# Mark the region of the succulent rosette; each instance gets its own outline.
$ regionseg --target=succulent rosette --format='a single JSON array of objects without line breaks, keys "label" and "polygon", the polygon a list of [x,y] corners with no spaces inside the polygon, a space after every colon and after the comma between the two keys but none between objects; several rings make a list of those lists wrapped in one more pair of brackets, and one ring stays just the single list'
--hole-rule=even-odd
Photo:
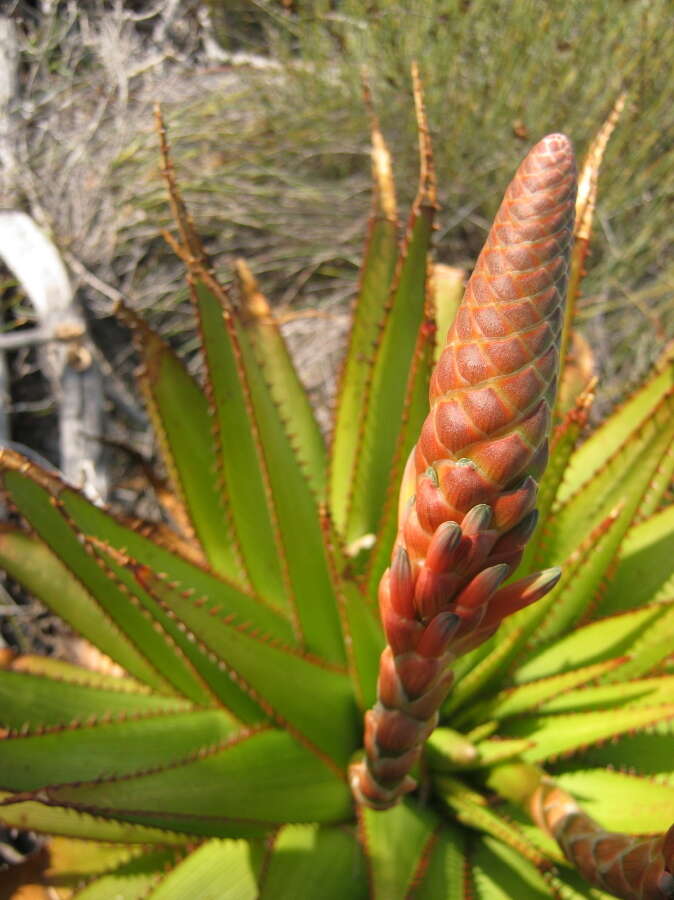
[{"label": "succulent rosette", "polygon": [[674,353],[667,349],[650,379],[591,434],[588,424],[592,392],[573,359],[572,323],[589,242],[601,156],[620,112],[617,107],[586,153],[578,195],[572,146],[562,134],[550,135],[531,148],[508,189],[465,290],[431,259],[437,202],[430,141],[418,79],[415,88],[421,155],[419,190],[402,236],[388,150],[373,115],[374,202],[348,344],[339,381],[330,440],[325,442],[275,316],[246,263],[238,261],[233,285],[222,285],[208,260],[180,196],[161,118],[158,122],[164,174],[177,228],[170,241],[185,264],[203,361],[201,377],[193,377],[167,343],[129,309],[119,309],[137,344],[140,383],[171,487],[162,521],[137,521],[93,503],[57,474],[8,449],[0,450],[0,483],[15,517],[0,530],[1,566],[116,666],[90,669],[52,658],[0,650],[0,825],[50,835],[44,851],[25,873],[62,897],[90,900],[193,897],[340,900],[606,898],[657,900],[674,896],[674,701],[672,569],[674,444]]}]

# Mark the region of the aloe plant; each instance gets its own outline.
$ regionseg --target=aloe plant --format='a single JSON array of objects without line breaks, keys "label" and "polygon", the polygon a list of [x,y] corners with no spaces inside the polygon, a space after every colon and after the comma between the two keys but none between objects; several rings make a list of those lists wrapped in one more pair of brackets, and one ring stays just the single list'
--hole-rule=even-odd
[{"label": "aloe plant", "polygon": [[[388,151],[373,120],[374,201],[351,334],[340,381],[330,445],[327,449],[269,305],[243,261],[231,291],[217,281],[181,199],[160,122],[162,156],[178,237],[168,237],[185,264],[203,351],[204,384],[192,377],[166,343],[129,310],[122,310],[143,361],[140,382],[172,484],[171,525],[126,520],[88,501],[77,489],[10,450],[0,451],[1,487],[25,524],[0,532],[0,560],[8,572],[123,669],[121,676],[87,670],[54,659],[5,653],[0,671],[0,823],[51,834],[48,881],[77,898],[461,898],[665,898],[674,893],[674,773],[671,564],[674,515],[665,502],[674,467],[674,353],[668,351],[651,379],[587,438],[591,388],[580,392],[568,413],[555,405],[559,347],[566,348],[573,314],[562,311],[579,293],[602,147],[590,150],[577,203],[571,143],[557,134],[533,146],[508,190],[446,340],[433,323],[451,320],[455,301],[434,285],[430,256],[436,208],[430,141],[418,83],[415,90],[421,150],[419,190],[401,241]],[[572,250],[574,205],[584,232]]]}]

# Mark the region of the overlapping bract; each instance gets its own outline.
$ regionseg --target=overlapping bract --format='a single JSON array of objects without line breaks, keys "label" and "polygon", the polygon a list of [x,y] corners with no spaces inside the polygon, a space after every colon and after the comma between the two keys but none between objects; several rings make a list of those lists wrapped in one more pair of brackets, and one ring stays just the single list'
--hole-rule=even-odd
[{"label": "overlapping bract", "polygon": [[570,243],[573,231],[576,178],[573,150],[565,135],[550,135],[538,143],[524,160],[507,191],[472,276],[430,383],[431,409],[407,465],[400,496],[399,529],[390,567],[380,582],[379,603],[388,645],[381,658],[377,705],[366,716],[366,760],[351,767],[352,785],[357,799],[376,808],[388,808],[416,784],[409,774],[438,718],[438,710],[452,684],[451,661],[491,637],[503,618],[540,598],[558,581],[559,571],[555,568],[501,588],[520,560],[523,548],[535,525],[537,481],[545,467],[556,386]]}]

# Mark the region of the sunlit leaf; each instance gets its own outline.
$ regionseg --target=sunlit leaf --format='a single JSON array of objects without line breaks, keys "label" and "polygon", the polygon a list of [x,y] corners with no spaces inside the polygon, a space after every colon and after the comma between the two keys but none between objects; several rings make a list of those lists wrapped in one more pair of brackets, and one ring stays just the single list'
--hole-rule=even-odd
[{"label": "sunlit leaf", "polygon": [[108,900],[113,897],[117,900],[142,900],[149,895],[148,891],[163,878],[166,872],[178,860],[176,853],[169,850],[153,850],[121,864],[112,871],[93,881],[75,895],[76,900]]},{"label": "sunlit leaf", "polygon": [[603,619],[580,628],[535,653],[517,669],[514,675],[516,683],[522,683],[568,671],[573,668],[594,664],[623,655],[644,632],[666,614],[666,608],[656,605]]},{"label": "sunlit leaf", "polygon": [[173,832],[161,827],[147,827],[122,821],[112,816],[90,814],[82,810],[62,807],[35,800],[14,799],[12,794],[0,791],[0,823],[10,827],[30,830],[44,834],[54,834],[89,840],[133,844],[182,845],[187,841],[186,835]]},{"label": "sunlit leaf", "polygon": [[481,900],[511,900],[516,897],[536,899],[550,897],[548,886],[541,874],[534,865],[503,843],[487,836],[481,839],[471,855],[471,869],[477,897]]},{"label": "sunlit leaf", "polygon": [[390,155],[375,119],[372,126],[372,154],[375,191],[373,207],[360,277],[358,300],[355,306],[348,346],[340,377],[330,449],[329,493],[330,507],[337,526],[341,532],[345,530],[357,457],[361,427],[360,418],[364,393],[368,392],[380,329],[386,314],[386,307],[398,252],[395,190],[391,173]]},{"label": "sunlit leaf", "polygon": [[[0,562],[5,570],[20,581],[82,635],[93,642],[127,671],[158,690],[171,691],[170,683],[156,673],[124,633],[121,627],[96,600],[70,568],[41,542],[18,531],[3,531],[0,535]],[[86,558],[83,550],[55,510],[51,509],[46,501],[44,509],[48,513],[42,523],[46,533],[56,535],[72,552],[68,560],[77,573],[79,564],[83,561],[96,578],[96,583],[102,591],[107,586],[103,574],[94,572],[96,563]],[[54,531],[48,531],[50,524]],[[38,507],[40,515],[43,508]]]},{"label": "sunlit leaf", "polygon": [[637,607],[656,598],[661,591],[665,595],[672,578],[672,547],[674,540],[674,506],[669,506],[637,525],[629,532],[621,549],[617,567],[609,576],[605,594],[599,609],[605,615]]},{"label": "sunlit leaf", "polygon": [[674,717],[674,703],[666,705],[622,708],[536,717],[526,717],[510,720],[503,727],[503,733],[509,736],[529,739],[532,743],[531,747],[522,751],[521,758],[532,762],[540,762],[578,751],[589,745],[598,743],[633,730],[639,729]]},{"label": "sunlit leaf", "polygon": [[223,749],[216,748],[203,756],[165,770],[96,783],[58,787],[48,790],[49,800],[55,804],[86,808],[89,812],[104,811],[128,822],[167,828],[193,834],[233,837],[250,837],[268,833],[275,825],[287,822],[339,822],[349,818],[351,807],[350,791],[344,780],[288,735],[273,729],[265,729],[234,740]]},{"label": "sunlit leaf", "polygon": [[227,501],[217,467],[217,458],[207,400],[199,386],[165,342],[135,315],[125,310],[124,319],[131,324],[137,348],[141,355],[143,366],[139,376],[146,402],[172,483],[187,511],[199,540],[210,563],[216,571],[236,581],[245,580],[231,524]]},{"label": "sunlit leaf", "polygon": [[0,788],[16,791],[33,791],[47,785],[94,780],[99,776],[117,778],[143,771],[159,770],[183,763],[187,758],[197,758],[200,752],[222,744],[235,733],[236,729],[228,715],[216,710],[148,715],[107,723],[104,711],[99,721],[83,723],[76,727],[54,728],[42,734],[10,737],[0,741]]},{"label": "sunlit leaf", "polygon": [[635,428],[649,419],[674,385],[674,347],[669,347],[665,352],[657,368],[656,374],[595,431],[578,449],[573,457],[558,496],[559,502],[566,502],[599,472],[629,439]]},{"label": "sunlit leaf", "polygon": [[417,873],[421,878],[420,883],[413,885],[408,896],[413,900],[434,900],[439,897],[456,898],[456,900],[469,900],[470,896],[465,856],[467,845],[466,837],[456,826],[446,823],[434,835],[431,845],[428,849],[425,870]]},{"label": "sunlit leaf", "polygon": [[273,311],[260,289],[245,260],[238,259],[236,265],[240,303],[235,310],[241,319],[254,351],[254,355],[263,372],[272,397],[287,428],[299,460],[313,490],[318,498],[323,499],[326,485],[326,450],[324,441],[307,395],[281,333]]},{"label": "sunlit leaf", "polygon": [[46,676],[4,670],[0,670],[0,725],[11,730],[21,730],[24,726],[31,728],[65,725],[77,720],[84,721],[91,717],[172,712],[189,709],[189,702],[180,698],[155,694],[145,694],[110,688],[104,689],[83,684],[74,684],[50,675]]},{"label": "sunlit leaf", "polygon": [[258,896],[256,880],[250,864],[248,845],[242,841],[224,841],[212,840],[201,846],[184,859],[171,871],[163,875],[159,882],[147,896],[153,900],[182,900],[187,897],[197,897],[204,900],[254,900]]},{"label": "sunlit leaf", "polygon": [[363,807],[359,809],[361,836],[366,852],[370,874],[371,896],[376,900],[403,900],[414,882],[416,874],[433,845],[435,831],[439,826],[439,821],[429,812],[413,803],[405,802],[385,812],[376,812]]},{"label": "sunlit leaf", "polygon": [[352,828],[319,827],[312,825],[290,825],[281,829],[274,839],[271,856],[265,865],[259,900],[295,900],[300,897],[309,900],[341,900],[345,897],[362,900],[368,897],[368,886],[362,849]]},{"label": "sunlit leaf", "polygon": [[[352,688],[346,674],[280,644],[252,629],[239,627],[202,598],[187,597],[144,569],[138,574],[145,587],[163,606],[177,616],[199,641],[220,659],[224,668],[250,695],[266,715],[288,729],[318,752],[324,753],[343,766],[356,748],[357,718]],[[327,697],[330,702],[330,715],[326,716],[322,704]]]},{"label": "sunlit leaf", "polygon": [[388,474],[394,458],[403,411],[410,364],[413,358],[417,336],[423,321],[427,304],[427,267],[436,205],[430,141],[420,88],[417,83],[415,92],[422,150],[419,188],[410,219],[406,236],[393,278],[386,317],[377,336],[375,353],[365,395],[362,399],[355,467],[352,477],[345,529],[347,540],[352,541],[374,532],[380,519],[388,488]]}]

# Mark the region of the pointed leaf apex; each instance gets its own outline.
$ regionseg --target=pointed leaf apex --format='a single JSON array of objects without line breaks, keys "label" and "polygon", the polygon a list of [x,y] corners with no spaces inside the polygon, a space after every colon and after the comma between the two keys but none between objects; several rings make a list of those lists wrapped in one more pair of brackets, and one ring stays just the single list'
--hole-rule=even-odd
[{"label": "pointed leaf apex", "polygon": [[417,62],[413,61],[411,69],[414,99],[419,141],[420,169],[419,187],[416,204],[437,208],[437,201],[436,182],[430,134],[426,113],[425,102],[422,83]]},{"label": "pointed leaf apex", "polygon": [[575,237],[580,240],[588,241],[591,235],[592,224],[595,208],[598,177],[604,154],[609,140],[624,109],[627,97],[627,92],[622,92],[617,98],[609,115],[591,143],[579,177],[576,211],[576,220]]},{"label": "pointed leaf apex", "polygon": [[375,190],[375,209],[393,224],[397,223],[397,206],[391,154],[381,131],[378,118],[374,109],[370,88],[365,76],[363,76],[363,95],[370,119],[371,137],[371,153],[372,173]]},{"label": "pointed leaf apex", "polygon": [[394,181],[393,180],[391,154],[379,129],[373,126],[372,131],[372,146],[371,153],[373,177],[375,182],[379,205],[384,216],[391,222],[397,222],[397,208]]},{"label": "pointed leaf apex", "polygon": [[599,381],[596,375],[593,375],[580,393],[576,398],[575,403],[567,413],[565,418],[560,427],[565,427],[571,422],[584,426],[586,423],[596,396],[597,385]]},{"label": "pointed leaf apex", "polygon": [[246,261],[239,257],[234,264],[241,303],[240,309],[244,319],[250,320],[255,319],[268,320],[272,318],[272,311],[266,298],[261,292],[257,281]]},{"label": "pointed leaf apex", "polygon": [[[161,161],[161,172],[167,187],[172,214],[179,231],[182,246],[175,247],[179,256],[189,264],[196,261],[203,262],[205,257],[204,249],[194,227],[194,224],[188,212],[179,189],[170,151],[165,124],[159,103],[155,103],[154,107],[155,125],[158,136]],[[171,245],[175,246],[174,241],[170,240]]]},{"label": "pointed leaf apex", "polygon": [[366,68],[361,69],[361,80],[364,102],[370,119],[372,172],[375,189],[375,210],[392,223],[397,224],[397,207],[391,155],[381,131],[379,121],[374,106],[371,89]]}]

